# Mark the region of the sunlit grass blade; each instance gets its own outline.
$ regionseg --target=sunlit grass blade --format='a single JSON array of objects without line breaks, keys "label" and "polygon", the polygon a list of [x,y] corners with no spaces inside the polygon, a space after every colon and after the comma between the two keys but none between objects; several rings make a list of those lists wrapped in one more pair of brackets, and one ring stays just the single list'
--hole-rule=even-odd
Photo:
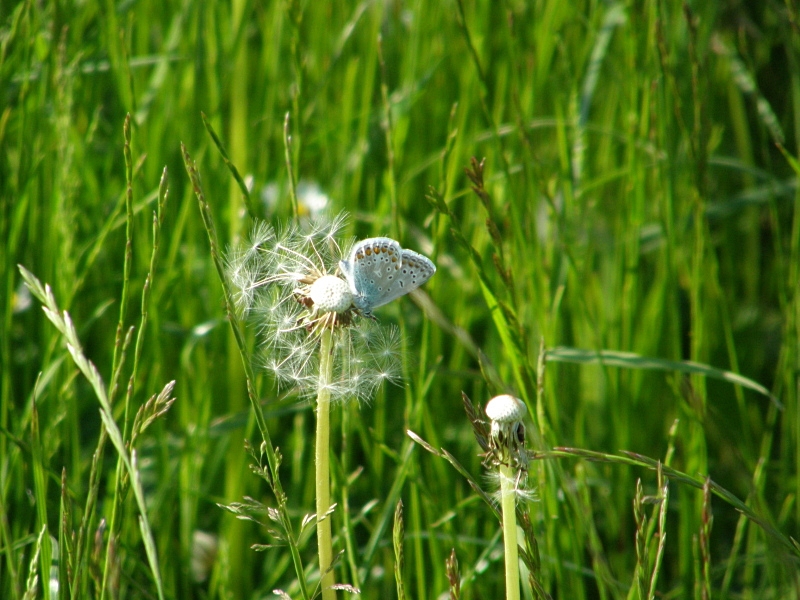
[{"label": "sunlit grass blade", "polygon": [[407,435],[415,442],[432,454],[448,461],[465,480],[484,502],[487,506],[491,508],[498,520],[502,522],[502,515],[496,504],[489,495],[482,488],[476,480],[460,463],[452,454],[443,449],[437,450],[412,431],[407,431]]},{"label": "sunlit grass blade", "polygon": [[224,162],[237,184],[241,192],[244,203],[251,218],[254,219],[258,217],[252,202],[250,191],[235,164],[231,161],[223,144],[204,112],[200,114],[204,125],[209,135],[212,139]]},{"label": "sunlit grass blade", "polygon": [[546,356],[548,361],[573,363],[578,364],[601,364],[626,368],[677,372],[689,374],[697,374],[739,385],[764,396],[780,406],[779,400],[775,397],[762,385],[742,375],[691,361],[675,361],[653,357],[640,356],[634,353],[605,350],[596,351],[564,347],[557,347],[546,350]]}]

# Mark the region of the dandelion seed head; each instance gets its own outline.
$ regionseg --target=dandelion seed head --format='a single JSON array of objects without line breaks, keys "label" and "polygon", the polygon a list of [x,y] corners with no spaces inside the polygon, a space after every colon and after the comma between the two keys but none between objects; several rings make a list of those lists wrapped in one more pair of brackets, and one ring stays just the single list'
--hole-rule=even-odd
[{"label": "dandelion seed head", "polygon": [[250,236],[250,245],[249,247],[252,252],[257,252],[264,247],[274,243],[275,239],[275,234],[274,229],[265,222],[259,222],[254,226]]},{"label": "dandelion seed head", "polygon": [[319,342],[324,329],[332,333],[335,353],[332,376],[326,385],[333,401],[356,400],[367,403],[384,381],[397,382],[400,378],[400,338],[397,328],[380,327],[375,320],[361,318],[354,305],[353,291],[347,282],[338,276],[338,266],[344,255],[338,237],[346,223],[344,215],[330,220],[315,218],[304,219],[301,226],[292,225],[278,230],[263,222],[254,227],[247,243],[229,251],[226,257],[227,276],[233,287],[237,307],[256,324],[261,343],[260,366],[272,374],[279,388],[288,390],[304,398],[315,396],[319,387]]},{"label": "dandelion seed head", "polygon": [[521,421],[527,413],[527,409],[524,403],[519,399],[507,394],[503,394],[492,398],[486,405],[485,412],[491,421],[501,423],[511,423],[517,421]]},{"label": "dandelion seed head", "polygon": [[352,307],[353,300],[353,296],[347,283],[339,277],[332,275],[324,275],[315,281],[309,287],[309,291],[308,296],[313,303],[315,308],[323,312],[344,313]]}]

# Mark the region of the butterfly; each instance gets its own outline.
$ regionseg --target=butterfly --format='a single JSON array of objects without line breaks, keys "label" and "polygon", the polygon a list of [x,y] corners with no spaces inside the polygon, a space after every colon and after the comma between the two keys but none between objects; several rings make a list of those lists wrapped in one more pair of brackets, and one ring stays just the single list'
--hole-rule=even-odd
[{"label": "butterfly", "polygon": [[354,298],[353,304],[364,316],[370,316],[373,310],[419,287],[431,278],[436,271],[436,267],[430,259],[414,251],[403,249],[397,241],[387,237],[378,237],[362,240],[356,243],[347,259],[339,261],[339,268],[348,283]]}]

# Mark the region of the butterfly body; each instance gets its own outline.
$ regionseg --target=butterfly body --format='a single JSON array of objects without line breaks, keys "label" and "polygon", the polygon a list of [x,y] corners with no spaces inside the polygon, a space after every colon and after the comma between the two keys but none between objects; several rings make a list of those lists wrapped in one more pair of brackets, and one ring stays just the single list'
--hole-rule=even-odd
[{"label": "butterfly body", "polygon": [[339,267],[349,285],[354,297],[354,305],[363,314],[370,315],[372,310],[408,293],[424,284],[437,271],[434,263],[426,257],[413,251],[403,249],[397,241],[386,237],[377,237],[363,240],[356,243],[347,259],[340,261]]}]

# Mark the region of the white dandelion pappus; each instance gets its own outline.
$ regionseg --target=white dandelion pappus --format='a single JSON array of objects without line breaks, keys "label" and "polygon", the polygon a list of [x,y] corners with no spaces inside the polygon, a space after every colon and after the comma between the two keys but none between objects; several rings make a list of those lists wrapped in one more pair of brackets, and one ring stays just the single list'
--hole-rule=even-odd
[{"label": "white dandelion pappus", "polygon": [[231,249],[226,255],[227,275],[234,290],[240,315],[250,315],[257,327],[261,346],[257,362],[274,376],[278,388],[302,398],[314,398],[320,390],[320,344],[324,331],[329,330],[332,336],[334,360],[330,376],[324,384],[333,401],[370,401],[380,386],[387,382],[396,383],[401,379],[401,338],[396,328],[387,328],[370,319],[358,319],[359,313],[350,284],[341,273],[339,262],[350,255],[349,249],[343,252],[336,237],[346,219],[340,215],[332,220],[304,220],[299,225],[277,230],[267,223],[260,223],[253,229],[249,241]]},{"label": "white dandelion pappus", "polygon": [[367,316],[371,315],[372,310],[385,304],[418,288],[431,278],[436,271],[436,267],[430,259],[413,251],[403,249],[397,241],[386,237],[376,237],[359,241],[353,248],[348,259],[339,261],[339,268],[347,281],[353,294],[353,303],[360,312]]}]

